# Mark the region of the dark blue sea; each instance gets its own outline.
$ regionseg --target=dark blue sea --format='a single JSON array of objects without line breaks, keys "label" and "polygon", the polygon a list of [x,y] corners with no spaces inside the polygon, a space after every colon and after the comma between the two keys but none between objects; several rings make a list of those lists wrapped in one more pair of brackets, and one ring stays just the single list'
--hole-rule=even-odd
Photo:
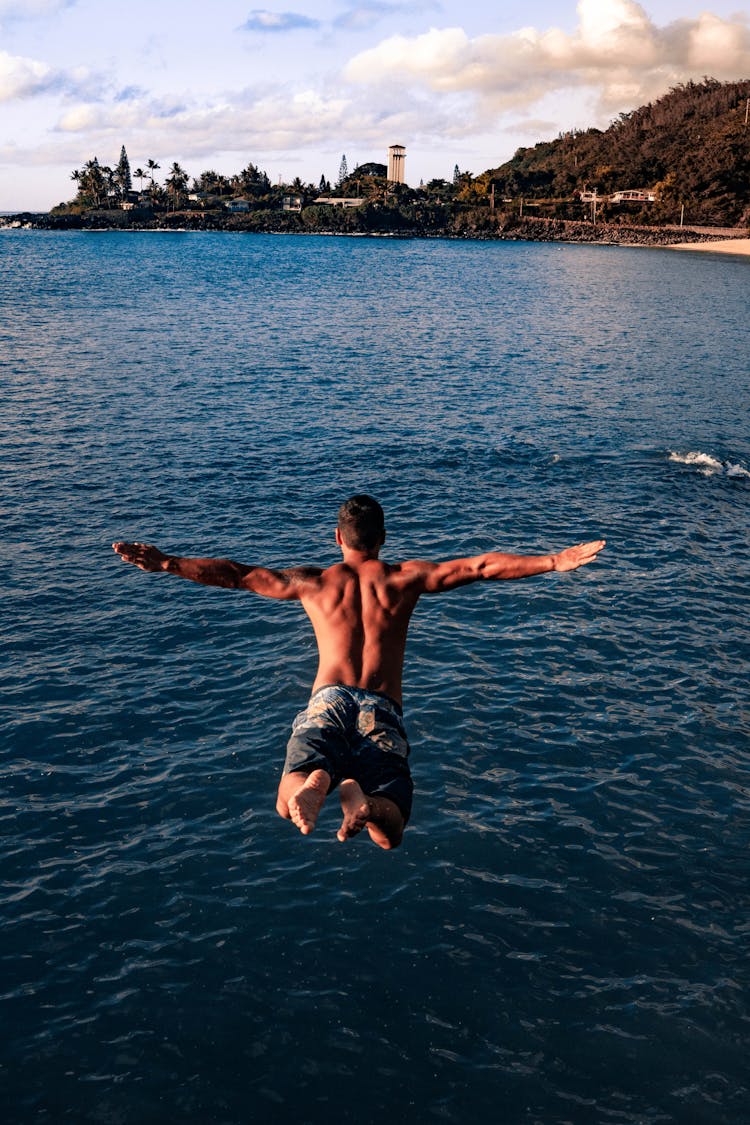
[{"label": "dark blue sea", "polygon": [[[0,234],[0,327],[2,742],[0,933],[0,1098],[9,1125],[271,1125],[498,1123],[506,1125],[738,1125],[750,1119],[750,709],[748,631],[750,461],[748,260],[615,247],[187,233],[4,233]],[[150,541],[174,554],[215,555],[274,566],[333,563],[337,505],[360,490],[377,496],[387,512],[387,558],[445,558],[496,549],[538,553],[603,535],[609,545],[596,563],[575,573],[476,586],[419,603],[406,656],[405,708],[416,788],[415,810],[401,849],[385,854],[363,836],[341,845],[334,800],[306,839],[273,811],[291,717],[305,704],[316,665],[313,633],[300,607],[139,572],[112,553],[114,539]]]}]

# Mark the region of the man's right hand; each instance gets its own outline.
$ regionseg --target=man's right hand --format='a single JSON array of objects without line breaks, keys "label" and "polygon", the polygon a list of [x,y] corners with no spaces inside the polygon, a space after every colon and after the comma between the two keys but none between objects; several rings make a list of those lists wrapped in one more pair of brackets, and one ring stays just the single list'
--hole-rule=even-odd
[{"label": "man's right hand", "polygon": [[131,563],[148,572],[157,572],[165,570],[169,557],[154,546],[140,543],[133,543],[117,542],[112,545],[114,550],[127,562]]},{"label": "man's right hand", "polygon": [[554,570],[558,572],[573,570],[594,560],[605,545],[605,540],[597,540],[567,548],[553,556],[554,562]]}]

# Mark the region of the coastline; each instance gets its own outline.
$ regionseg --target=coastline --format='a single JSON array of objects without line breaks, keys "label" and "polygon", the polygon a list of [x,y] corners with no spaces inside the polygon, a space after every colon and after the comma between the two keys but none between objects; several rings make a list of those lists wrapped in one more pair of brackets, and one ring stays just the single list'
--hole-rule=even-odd
[{"label": "coastline", "polygon": [[527,216],[506,212],[491,213],[484,209],[468,209],[451,213],[408,216],[395,209],[372,207],[357,212],[334,210],[324,215],[318,207],[313,215],[266,210],[237,215],[216,212],[182,211],[168,213],[107,211],[60,214],[23,212],[0,217],[0,230],[16,229],[55,232],[83,231],[94,232],[181,232],[216,231],[239,233],[271,233],[398,238],[544,242],[695,250],[750,256],[750,239],[747,228],[663,227]]},{"label": "coastline", "polygon": [[750,238],[737,238],[711,241],[676,243],[665,248],[673,250],[707,252],[750,257]]}]

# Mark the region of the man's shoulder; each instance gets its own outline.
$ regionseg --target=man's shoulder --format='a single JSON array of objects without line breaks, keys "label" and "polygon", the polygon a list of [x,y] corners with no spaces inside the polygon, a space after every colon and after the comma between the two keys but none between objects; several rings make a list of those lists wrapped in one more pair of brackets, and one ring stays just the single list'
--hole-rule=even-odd
[{"label": "man's shoulder", "polygon": [[423,591],[424,582],[430,568],[433,564],[417,559],[409,559],[398,562],[385,564],[385,572],[382,579],[393,589],[400,590],[407,594],[414,594],[418,597]]},{"label": "man's shoulder", "polygon": [[366,560],[361,566],[353,567],[344,561],[339,561],[322,570],[314,570],[318,585],[322,587],[342,586],[352,581],[356,582],[366,577],[370,581],[407,586],[420,581],[434,564],[415,559],[393,562],[378,558]]},{"label": "man's shoulder", "polygon": [[360,579],[366,576],[368,580],[387,581],[392,578],[409,577],[417,572],[424,564],[412,560],[400,562],[390,562],[379,558],[367,560],[360,565],[352,566],[343,561],[339,561],[324,569],[315,571],[321,584],[328,585],[342,584]]},{"label": "man's shoulder", "polygon": [[393,570],[409,579],[418,577],[424,574],[434,564],[425,560],[415,559],[408,559],[395,564]]},{"label": "man's shoulder", "polygon": [[386,579],[401,579],[408,580],[422,572],[426,564],[416,560],[404,560],[395,562],[379,559],[367,564],[372,572],[381,574]]}]

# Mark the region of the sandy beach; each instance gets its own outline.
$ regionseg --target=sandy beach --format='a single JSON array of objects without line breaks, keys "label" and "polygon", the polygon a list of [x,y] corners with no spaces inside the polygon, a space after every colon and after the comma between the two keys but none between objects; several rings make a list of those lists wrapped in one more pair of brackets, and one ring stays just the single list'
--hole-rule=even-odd
[{"label": "sandy beach", "polygon": [[725,239],[718,241],[688,242],[668,245],[667,249],[699,251],[746,256],[750,255],[750,238],[739,238],[735,239]]}]

